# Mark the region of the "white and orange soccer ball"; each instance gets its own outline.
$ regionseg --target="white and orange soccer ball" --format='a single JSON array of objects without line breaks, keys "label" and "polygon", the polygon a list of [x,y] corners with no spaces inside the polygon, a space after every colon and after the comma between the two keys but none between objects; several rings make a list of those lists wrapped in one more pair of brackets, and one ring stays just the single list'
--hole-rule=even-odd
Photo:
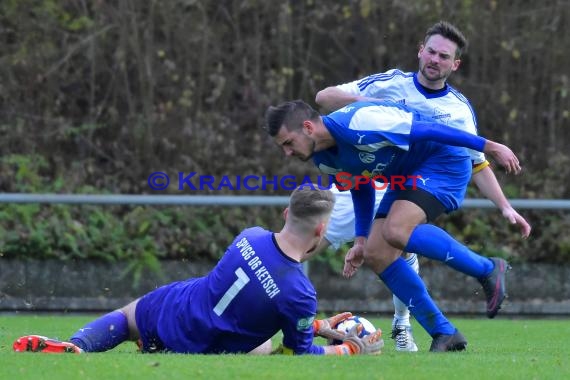
[{"label": "white and orange soccer ball", "polygon": [[[362,324],[362,330],[358,331],[358,335],[360,338],[364,337],[373,333],[377,330],[375,326],[367,319],[361,316],[357,315],[353,315],[353,316],[339,323],[335,328],[337,330],[348,334],[348,333],[355,325]],[[334,344],[341,343],[335,341]]]}]

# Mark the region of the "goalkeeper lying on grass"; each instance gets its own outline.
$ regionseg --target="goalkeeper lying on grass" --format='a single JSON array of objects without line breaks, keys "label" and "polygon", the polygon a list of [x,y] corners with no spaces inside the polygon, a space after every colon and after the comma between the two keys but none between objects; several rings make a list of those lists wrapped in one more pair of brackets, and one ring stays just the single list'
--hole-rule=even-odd
[{"label": "goalkeeper lying on grass", "polygon": [[[303,272],[301,261],[306,254],[315,249],[323,237],[334,202],[334,195],[328,190],[323,190],[306,183],[294,191],[284,212],[285,225],[280,232],[274,233],[259,227],[248,228],[238,235],[214,269],[206,276],[168,284],[149,293],[122,308],[96,319],[77,331],[66,343],[35,335],[22,336],[13,343],[14,351],[49,352],[70,352],[74,353],[107,351],[127,340],[136,341],[143,352],[199,353],[203,354],[246,353],[271,354],[271,338],[279,331],[284,332],[281,352],[295,354],[338,355],[379,353],[383,345],[381,330],[359,339],[356,327],[346,334],[334,330],[332,326],[349,317],[351,313],[343,313],[328,319],[316,320],[317,302],[315,289]],[[312,343],[315,335],[342,341],[337,345],[319,346]]]}]

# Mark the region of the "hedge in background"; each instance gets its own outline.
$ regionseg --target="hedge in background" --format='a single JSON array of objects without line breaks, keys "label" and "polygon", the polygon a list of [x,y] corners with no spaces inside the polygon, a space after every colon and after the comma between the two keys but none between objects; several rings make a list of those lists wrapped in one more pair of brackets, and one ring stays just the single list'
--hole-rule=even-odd
[{"label": "hedge in background", "polygon": [[[442,18],[461,26],[470,40],[470,48],[450,82],[470,98],[477,113],[481,135],[509,144],[519,154],[526,172],[518,178],[499,176],[510,198],[570,198],[570,158],[567,147],[570,138],[569,55],[566,48],[570,38],[570,5],[560,0],[531,1],[527,0],[478,2],[461,0],[357,1],[311,0],[274,2],[253,0],[219,1],[209,0],[64,2],[53,0],[0,1],[0,49],[3,58],[0,67],[0,192],[112,193],[127,194],[152,193],[146,179],[154,171],[196,173],[207,175],[316,175],[313,166],[285,159],[259,128],[266,105],[297,97],[312,102],[318,89],[393,67],[411,71],[417,68],[416,50],[426,28]],[[114,259],[143,256],[159,258],[180,252],[192,256],[208,255],[215,258],[240,227],[251,224],[274,225],[280,218],[277,211],[243,209],[212,212],[200,208],[140,209],[127,207],[1,206],[0,253],[13,256],[106,257]],[[487,253],[551,262],[568,261],[568,215],[562,212],[523,211],[535,228],[530,240],[521,242],[496,213],[467,211],[440,221],[462,239]],[[161,193],[196,194],[173,187]],[[286,194],[272,189],[262,194]],[[224,192],[203,191],[199,194],[219,194]],[[231,194],[251,194],[243,190]]]}]

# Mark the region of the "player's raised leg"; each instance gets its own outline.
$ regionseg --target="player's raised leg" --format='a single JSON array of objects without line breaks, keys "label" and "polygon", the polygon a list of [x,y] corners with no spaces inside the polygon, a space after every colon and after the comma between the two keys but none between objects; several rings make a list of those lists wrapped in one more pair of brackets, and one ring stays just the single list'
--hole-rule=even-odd
[{"label": "player's raised leg", "polygon": [[[445,165],[446,154],[432,157],[426,165],[427,169],[421,176],[430,179],[431,184],[429,188],[408,188],[395,194],[396,199],[391,206],[383,231],[385,239],[393,246],[407,252],[414,252],[425,257],[439,261],[456,270],[478,279],[482,284],[487,300],[487,316],[492,319],[497,313],[506,295],[505,275],[509,265],[503,259],[491,259],[478,254],[456,240],[440,227],[426,223],[434,220],[444,212],[450,212],[458,208],[463,199],[465,188],[462,184],[466,185],[468,178],[464,173],[468,166],[463,163],[454,163],[447,166],[449,171],[443,175],[434,171],[433,166]],[[418,216],[423,215],[423,220]]]},{"label": "player's raised leg", "polygon": [[[420,277],[406,262],[400,255],[401,251],[391,245],[383,238],[382,230],[386,219],[376,219],[374,223],[366,245],[365,257],[367,265],[374,271],[392,292],[396,296],[405,303],[407,307],[419,323],[433,339],[430,351],[454,351],[466,349],[467,342],[455,327],[442,313],[433,301]],[[435,344],[443,340],[449,344]]]},{"label": "player's raised leg", "polygon": [[478,279],[484,290],[487,302],[487,317],[492,318],[497,314],[506,295],[506,272],[510,267],[504,259],[498,258],[488,258],[479,255],[460,243],[439,227],[428,224],[420,224],[413,230],[404,249],[411,250],[429,258],[440,261],[455,269]]}]

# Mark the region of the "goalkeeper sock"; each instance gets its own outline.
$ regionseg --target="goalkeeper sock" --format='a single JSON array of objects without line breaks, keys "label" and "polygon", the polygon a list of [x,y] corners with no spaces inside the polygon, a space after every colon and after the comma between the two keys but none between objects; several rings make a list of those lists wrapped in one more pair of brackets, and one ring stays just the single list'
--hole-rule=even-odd
[{"label": "goalkeeper sock", "polygon": [[428,293],[424,283],[416,272],[408,265],[404,259],[400,257],[385,269],[379,276],[391,291],[401,300],[406,300],[407,307],[418,322],[431,336],[438,334],[450,335],[455,333],[456,329],[443,315],[431,298]]},{"label": "goalkeeper sock", "polygon": [[[392,327],[399,326],[410,326],[410,313],[405,303],[402,302],[397,296],[393,295],[393,300],[395,312]],[[419,272],[419,265],[416,253],[408,253],[407,256],[408,256],[405,260],[408,265],[417,273]]]},{"label": "goalkeeper sock", "polygon": [[412,233],[404,250],[417,253],[428,258],[440,261],[453,268],[461,272],[476,278],[482,278],[490,274],[494,267],[494,263],[490,259],[479,255],[457,241],[442,229],[436,226],[428,224],[421,224],[416,226]]},{"label": "goalkeeper sock", "polygon": [[121,311],[113,311],[89,323],[79,330],[70,338],[70,342],[81,348],[84,352],[102,352],[113,348],[128,339],[129,335],[128,322],[126,317]]}]

